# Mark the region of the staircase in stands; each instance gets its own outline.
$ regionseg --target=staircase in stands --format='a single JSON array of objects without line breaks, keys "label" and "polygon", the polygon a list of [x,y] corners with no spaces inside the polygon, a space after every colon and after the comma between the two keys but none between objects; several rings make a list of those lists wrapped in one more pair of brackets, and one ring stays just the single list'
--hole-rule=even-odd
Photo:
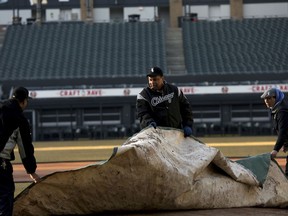
[{"label": "staircase in stands", "polygon": [[173,75],[177,75],[186,74],[185,60],[184,57],[183,45],[182,28],[167,28],[166,33],[166,58],[167,62],[168,74]]}]

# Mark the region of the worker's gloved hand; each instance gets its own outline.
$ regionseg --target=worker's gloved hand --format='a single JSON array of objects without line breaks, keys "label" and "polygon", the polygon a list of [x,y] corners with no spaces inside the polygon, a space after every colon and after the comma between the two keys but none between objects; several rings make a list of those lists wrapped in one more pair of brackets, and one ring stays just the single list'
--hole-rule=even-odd
[{"label": "worker's gloved hand", "polygon": [[41,179],[39,175],[35,173],[31,173],[33,174],[30,174],[30,178],[35,182],[33,183],[37,183],[41,181]]},{"label": "worker's gloved hand", "polygon": [[271,150],[270,156],[271,154],[271,159],[275,159],[277,157],[278,151],[274,150],[272,152]]},{"label": "worker's gloved hand", "polygon": [[285,146],[282,147],[282,150],[285,154],[288,150],[288,146],[283,145]]},{"label": "worker's gloved hand", "polygon": [[188,126],[185,126],[183,129],[184,133],[184,137],[188,137],[188,136],[192,135],[192,128]]},{"label": "worker's gloved hand", "polygon": [[155,130],[157,126],[156,122],[152,121],[154,122],[152,122],[148,125],[151,127],[151,126],[154,127]]}]

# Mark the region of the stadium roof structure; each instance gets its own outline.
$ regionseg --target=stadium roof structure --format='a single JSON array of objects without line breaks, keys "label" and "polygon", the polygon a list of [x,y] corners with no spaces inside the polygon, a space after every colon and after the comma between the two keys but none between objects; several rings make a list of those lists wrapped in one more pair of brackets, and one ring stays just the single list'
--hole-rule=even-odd
[{"label": "stadium roof structure", "polygon": [[[93,0],[93,6],[97,8],[98,7],[111,7],[109,8],[118,7],[153,6],[169,6],[169,0],[116,0],[118,1],[112,0],[107,0],[103,1]],[[71,1],[51,0],[47,0],[47,4],[42,5],[43,8],[80,8],[80,1],[74,1],[76,0]],[[30,0],[22,0],[20,1],[8,0],[1,4],[0,5],[0,9],[25,9],[35,7],[35,5],[31,5]],[[183,0],[183,5],[205,5],[214,4],[212,5],[219,4],[217,5],[224,4],[230,4],[230,0]],[[287,0],[244,0],[243,3],[268,3],[283,2],[287,2]]]}]

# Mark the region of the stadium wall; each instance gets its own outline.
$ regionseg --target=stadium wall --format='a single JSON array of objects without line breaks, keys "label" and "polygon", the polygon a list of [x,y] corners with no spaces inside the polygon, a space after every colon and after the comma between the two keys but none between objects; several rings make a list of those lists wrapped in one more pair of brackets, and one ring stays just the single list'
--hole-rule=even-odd
[{"label": "stadium wall", "polygon": [[[35,98],[29,103],[29,110],[25,112],[31,123],[33,128],[34,140],[39,140],[86,139],[101,139],[125,137],[130,136],[140,130],[138,120],[136,116],[136,96],[145,85],[141,87],[135,88],[109,88],[81,89],[37,90],[30,89],[30,95]],[[219,135],[223,136],[234,135],[272,135],[273,133],[270,121],[270,117],[269,113],[260,97],[263,91],[275,85],[265,84],[261,85],[257,85],[229,86],[225,85],[221,86],[179,86],[186,95],[191,104],[194,115],[194,135],[199,136]],[[288,92],[288,86],[284,83],[276,86],[285,92]]]}]

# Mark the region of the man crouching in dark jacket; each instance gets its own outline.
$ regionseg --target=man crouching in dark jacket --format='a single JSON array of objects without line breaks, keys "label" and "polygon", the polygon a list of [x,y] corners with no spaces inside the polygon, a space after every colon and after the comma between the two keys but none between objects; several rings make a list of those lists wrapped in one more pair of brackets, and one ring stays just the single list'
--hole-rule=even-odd
[{"label": "man crouching in dark jacket", "polygon": [[27,89],[23,87],[19,87],[14,90],[12,98],[0,103],[0,216],[12,216],[13,212],[14,193],[15,187],[13,177],[13,168],[11,162],[14,158],[14,149],[16,145],[18,145],[18,149],[24,166],[31,179],[36,183],[40,181],[40,177],[35,172],[37,167],[36,160],[34,156],[34,148],[32,142],[30,127],[28,121],[23,114],[23,110],[28,106],[29,93]]},{"label": "man crouching in dark jacket", "polygon": [[158,67],[154,67],[149,70],[147,75],[148,81],[148,86],[143,89],[138,95],[136,104],[137,108],[137,116],[140,120],[140,125],[142,129],[148,126],[152,126],[156,129],[157,126],[170,127],[174,128],[183,129],[185,137],[192,135],[193,116],[190,104],[188,100],[185,96],[182,91],[175,86],[166,82],[164,78],[162,70]]}]

